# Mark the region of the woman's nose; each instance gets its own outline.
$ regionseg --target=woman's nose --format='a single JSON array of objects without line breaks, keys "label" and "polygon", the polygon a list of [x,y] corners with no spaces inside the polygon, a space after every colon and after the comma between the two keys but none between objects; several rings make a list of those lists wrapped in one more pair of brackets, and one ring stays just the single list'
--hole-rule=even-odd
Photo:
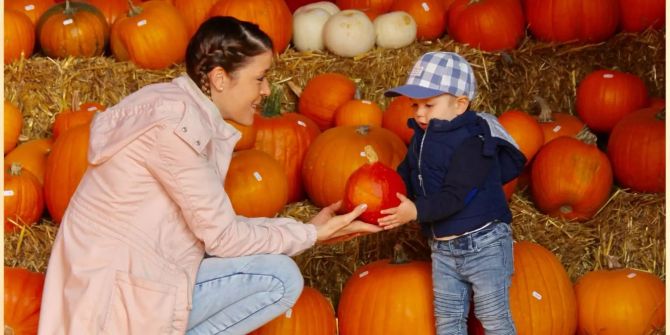
[{"label": "woman's nose", "polygon": [[268,80],[265,77],[261,85],[261,89],[260,93],[262,97],[263,96],[266,97],[270,95],[270,88]]}]

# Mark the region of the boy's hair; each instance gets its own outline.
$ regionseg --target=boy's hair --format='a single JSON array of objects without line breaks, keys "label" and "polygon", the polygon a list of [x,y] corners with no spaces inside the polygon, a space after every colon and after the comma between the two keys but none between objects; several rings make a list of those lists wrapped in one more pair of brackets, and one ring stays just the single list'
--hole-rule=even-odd
[{"label": "boy's hair", "polygon": [[273,49],[271,38],[255,24],[226,16],[217,16],[208,19],[201,25],[189,42],[186,50],[185,61],[186,70],[189,76],[207,96],[211,95],[207,74],[213,69],[218,66],[224,69],[228,74],[232,74],[246,63],[251,58]]},{"label": "boy's hair", "polygon": [[401,95],[419,99],[429,98],[447,93],[456,96],[466,96],[471,102],[476,94],[476,81],[473,70],[468,62],[461,56],[452,52],[429,52],[421,56],[421,57],[415,64],[409,75],[405,85],[393,88],[385,92],[385,96],[391,97]]}]

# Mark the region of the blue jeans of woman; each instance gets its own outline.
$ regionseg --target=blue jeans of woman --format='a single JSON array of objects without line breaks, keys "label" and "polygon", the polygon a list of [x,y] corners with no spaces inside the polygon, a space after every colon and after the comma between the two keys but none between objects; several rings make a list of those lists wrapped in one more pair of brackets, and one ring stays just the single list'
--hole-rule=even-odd
[{"label": "blue jeans of woman", "polygon": [[296,264],[290,257],[283,255],[255,255],[232,258],[224,258],[212,257],[204,259],[198,271],[192,299],[192,308],[189,318],[187,335],[218,334],[246,334],[268,322],[293,306],[303,289],[303,278]]},{"label": "blue jeans of woman", "polygon": [[513,268],[512,236],[509,224],[498,222],[475,232],[447,241],[431,240],[434,300],[437,335],[467,334],[467,319],[472,295],[476,315],[484,327],[487,335],[501,335],[516,334],[509,306],[509,290]]}]

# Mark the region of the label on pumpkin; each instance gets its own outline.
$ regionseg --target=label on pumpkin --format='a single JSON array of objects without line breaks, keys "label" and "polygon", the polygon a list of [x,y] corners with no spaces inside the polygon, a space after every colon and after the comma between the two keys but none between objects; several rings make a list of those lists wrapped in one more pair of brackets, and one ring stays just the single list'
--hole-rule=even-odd
[{"label": "label on pumpkin", "polygon": [[608,79],[614,78],[614,74],[610,73],[605,73],[604,75],[603,73],[603,78]]},{"label": "label on pumpkin", "polygon": [[67,20],[66,18],[63,22],[63,25],[66,26],[72,24],[74,22],[73,19],[69,18]]},{"label": "label on pumpkin", "polygon": [[27,5],[23,8],[27,11],[31,11],[35,9],[35,8],[34,4],[31,4]]},{"label": "label on pumpkin", "polygon": [[368,100],[362,100],[361,103],[369,105],[373,103],[372,102]]},{"label": "label on pumpkin", "polygon": [[536,291],[533,291],[532,294],[532,296],[538,300],[542,300],[542,295]]},{"label": "label on pumpkin", "polygon": [[422,5],[422,7],[426,12],[430,11],[430,7],[429,6],[426,2],[422,2],[421,7]]},{"label": "label on pumpkin", "polygon": [[99,109],[95,106],[91,106],[87,108],[87,111],[95,111]]},{"label": "label on pumpkin", "polygon": [[632,272],[628,274],[627,277],[627,278],[631,279],[637,276],[637,274],[633,272]]},{"label": "label on pumpkin", "polygon": [[292,309],[288,309],[285,313],[285,317],[289,319],[292,317]]},{"label": "label on pumpkin", "polygon": [[298,119],[297,124],[303,127],[306,127],[306,125],[303,121],[299,120]]},{"label": "label on pumpkin", "polygon": [[369,272],[368,271],[364,271],[359,274],[359,278],[361,278],[368,275]]},{"label": "label on pumpkin", "polygon": [[12,190],[4,190],[4,195],[5,197],[14,196],[14,191]]},{"label": "label on pumpkin", "polygon": [[559,125],[556,126],[551,130],[555,133],[559,132],[562,127]]},{"label": "label on pumpkin", "polygon": [[261,180],[262,182],[262,177],[260,173],[256,171],[253,174],[256,180],[260,182]]},{"label": "label on pumpkin", "polygon": [[138,20],[137,25],[138,27],[143,26],[147,24],[147,20],[145,19],[143,19],[139,21]]},{"label": "label on pumpkin", "polygon": [[361,151],[360,154],[361,157],[366,157],[366,155],[365,151]]}]

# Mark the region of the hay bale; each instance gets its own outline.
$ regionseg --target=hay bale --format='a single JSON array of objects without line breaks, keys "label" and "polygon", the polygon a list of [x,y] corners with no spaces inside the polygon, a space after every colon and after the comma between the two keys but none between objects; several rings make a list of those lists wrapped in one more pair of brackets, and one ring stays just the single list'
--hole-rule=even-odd
[{"label": "hay bale", "polygon": [[[586,45],[553,45],[525,39],[517,50],[500,53],[487,53],[461,45],[447,38],[429,43],[415,43],[409,47],[395,50],[375,49],[355,59],[341,58],[328,53],[301,53],[291,49],[279,56],[269,76],[276,83],[293,83],[302,88],[314,74],[334,71],[346,74],[357,82],[364,98],[372,100],[385,107],[389,100],[382,95],[386,89],[403,83],[414,61],[425,51],[440,50],[459,52],[472,63],[478,80],[479,94],[473,103],[473,108],[499,114],[510,108],[520,108],[528,112],[532,110],[534,95],[543,96],[555,110],[573,112],[577,83],[590,71],[601,68],[614,68],[636,74],[642,78],[653,96],[663,96],[665,91],[665,31],[648,31],[641,35],[620,34],[603,43]],[[527,195],[522,192],[512,196],[511,207],[514,217],[514,239],[535,241],[557,254],[573,281],[588,271],[605,267],[610,263],[650,271],[665,280],[665,195],[640,194],[617,189],[606,205],[591,221],[575,223],[549,217],[537,211]],[[5,66],[5,97],[19,106],[24,114],[23,138],[28,139],[49,137],[55,114],[69,107],[73,95],[78,95],[80,101],[96,101],[109,106],[141,87],[151,83],[168,81],[184,72],[183,65],[157,71],[139,69],[129,62],[117,62],[108,57],[54,59],[34,57]],[[304,274],[307,284],[321,290],[336,304],[344,283],[358,266],[391,256],[393,244],[400,241],[412,258],[428,260],[429,253],[425,239],[421,237],[416,225],[409,224],[398,229],[361,237],[334,245],[318,245],[295,258]],[[38,225],[5,236],[5,265],[26,267],[34,271],[44,272],[57,227],[46,218]],[[308,221],[319,209],[305,201],[288,205],[280,215]],[[285,84],[284,110],[295,110],[296,97]]]}]

